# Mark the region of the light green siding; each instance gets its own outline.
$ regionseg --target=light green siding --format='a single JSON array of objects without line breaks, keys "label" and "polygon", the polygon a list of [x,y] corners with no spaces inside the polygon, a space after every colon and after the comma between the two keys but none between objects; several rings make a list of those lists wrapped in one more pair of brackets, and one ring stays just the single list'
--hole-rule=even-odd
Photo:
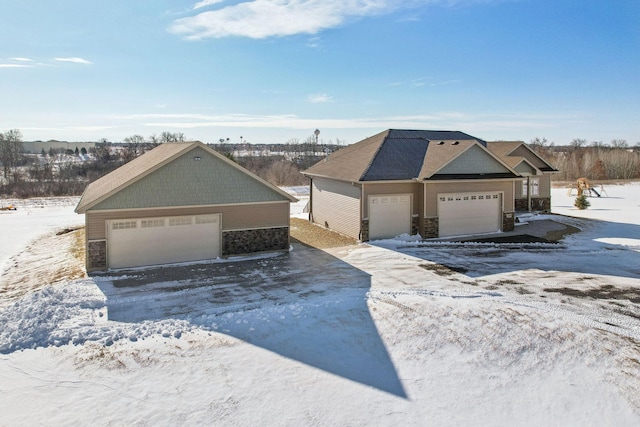
[{"label": "light green siding", "polygon": [[507,173],[510,171],[493,158],[493,157],[478,146],[473,146],[452,161],[441,169],[437,171],[437,174],[480,174],[503,173]]},{"label": "light green siding", "polygon": [[528,164],[523,161],[524,162],[522,162],[516,166],[515,170],[519,173],[524,176],[529,175],[536,175],[536,169],[532,167]]},{"label": "light green siding", "polygon": [[285,197],[235,167],[216,157],[201,148],[197,147],[120,191],[90,209],[97,210],[147,208],[160,207],[205,205],[239,203],[250,203],[286,200]]}]

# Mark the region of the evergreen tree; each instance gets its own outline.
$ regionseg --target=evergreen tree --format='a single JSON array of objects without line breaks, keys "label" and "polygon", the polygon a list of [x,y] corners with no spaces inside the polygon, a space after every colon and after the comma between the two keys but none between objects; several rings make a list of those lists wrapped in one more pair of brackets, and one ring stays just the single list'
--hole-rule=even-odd
[{"label": "evergreen tree", "polygon": [[582,195],[578,196],[575,201],[574,206],[581,210],[587,209],[590,205],[590,203],[587,199],[586,195]]}]

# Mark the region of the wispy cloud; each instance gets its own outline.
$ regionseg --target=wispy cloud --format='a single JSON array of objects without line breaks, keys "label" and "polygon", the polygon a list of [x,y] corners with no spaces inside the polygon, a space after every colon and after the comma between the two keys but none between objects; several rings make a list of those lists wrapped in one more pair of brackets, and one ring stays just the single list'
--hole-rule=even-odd
[{"label": "wispy cloud", "polygon": [[313,36],[308,39],[306,45],[308,47],[321,50],[322,46],[322,38],[317,36]]},{"label": "wispy cloud", "polygon": [[132,122],[139,126],[162,128],[193,129],[226,127],[255,128],[305,129],[321,127],[328,129],[374,129],[399,128],[423,129],[440,128],[481,131],[529,129],[542,129],[556,126],[560,123],[577,120],[576,114],[556,115],[524,114],[520,115],[498,113],[490,114],[470,114],[462,112],[450,111],[430,114],[390,116],[337,118],[306,118],[293,114],[271,115],[231,114],[219,115],[195,114],[134,114],[109,118],[119,123]]},{"label": "wispy cloud", "polygon": [[0,68],[32,68],[34,65],[32,60],[28,58],[22,57],[13,57],[7,59],[8,62],[0,63]]},{"label": "wispy cloud", "polygon": [[442,86],[460,83],[464,81],[460,79],[452,79],[446,80],[436,81],[431,77],[421,77],[406,81],[395,81],[388,84],[388,86],[400,86],[407,85],[415,87],[433,87]]},{"label": "wispy cloud", "polygon": [[88,65],[93,64],[92,62],[82,58],[76,57],[58,57],[53,59],[56,61],[63,62],[68,62],[82,64]]},{"label": "wispy cloud", "polygon": [[307,98],[307,102],[312,103],[324,103],[331,102],[333,98],[325,93],[316,93],[318,94],[313,94],[308,96]]},{"label": "wispy cloud", "polygon": [[[347,19],[387,13],[400,7],[399,2],[391,0],[254,0],[231,5],[212,11],[201,12],[194,16],[175,20],[169,28],[170,32],[181,35],[188,39],[219,38],[231,36],[240,36],[258,39],[299,34],[315,34],[323,30],[336,27],[345,23]],[[214,4],[205,0],[195,4],[201,7]],[[422,0],[425,2],[433,0]]]},{"label": "wispy cloud", "polygon": [[210,6],[224,2],[224,0],[203,0],[193,5],[193,10],[195,10]]}]

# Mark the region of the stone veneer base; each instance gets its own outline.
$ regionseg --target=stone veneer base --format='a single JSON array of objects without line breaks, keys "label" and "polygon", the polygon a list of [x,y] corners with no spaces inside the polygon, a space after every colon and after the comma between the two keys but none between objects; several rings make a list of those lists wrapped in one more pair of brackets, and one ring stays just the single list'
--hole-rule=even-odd
[{"label": "stone veneer base", "polygon": [[222,255],[227,256],[269,251],[286,250],[289,248],[289,227],[279,227],[277,228],[259,229],[232,231],[223,231],[222,236]]}]

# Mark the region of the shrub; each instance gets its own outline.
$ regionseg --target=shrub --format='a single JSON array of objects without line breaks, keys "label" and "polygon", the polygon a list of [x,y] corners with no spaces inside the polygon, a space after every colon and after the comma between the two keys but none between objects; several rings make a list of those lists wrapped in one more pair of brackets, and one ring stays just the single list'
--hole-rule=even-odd
[{"label": "shrub", "polygon": [[590,203],[587,199],[586,195],[582,195],[577,197],[575,201],[574,206],[581,210],[587,209],[590,205]]}]

